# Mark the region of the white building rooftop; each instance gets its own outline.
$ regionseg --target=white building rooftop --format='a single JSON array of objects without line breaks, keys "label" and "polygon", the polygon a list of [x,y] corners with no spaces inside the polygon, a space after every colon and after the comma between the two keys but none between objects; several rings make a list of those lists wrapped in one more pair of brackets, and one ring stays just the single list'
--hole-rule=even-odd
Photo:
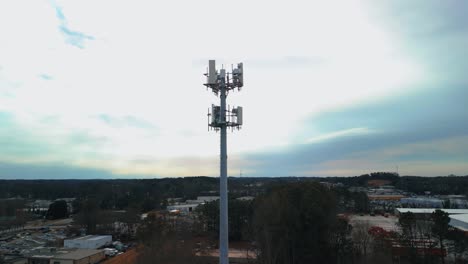
[{"label": "white building rooftop", "polygon": [[466,232],[468,231],[468,214],[458,214],[456,215],[450,215],[450,221],[449,225]]},{"label": "white building rooftop", "polygon": [[84,258],[98,254],[102,252],[103,252],[103,250],[85,249],[81,249],[74,251],[55,257],[56,259],[71,260],[80,260]]},{"label": "white building rooftop", "polygon": [[109,237],[108,235],[86,235],[88,236],[84,236],[76,238],[68,239],[71,240],[97,240]]}]

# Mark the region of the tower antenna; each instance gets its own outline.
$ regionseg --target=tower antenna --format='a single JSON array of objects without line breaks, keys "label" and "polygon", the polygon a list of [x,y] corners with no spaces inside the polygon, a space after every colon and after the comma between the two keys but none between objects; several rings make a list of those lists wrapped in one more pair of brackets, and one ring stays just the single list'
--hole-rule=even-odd
[{"label": "tower antenna", "polygon": [[228,209],[227,166],[227,127],[236,128],[240,129],[243,122],[243,108],[239,106],[235,108],[226,108],[226,98],[229,91],[237,88],[239,91],[243,86],[243,63],[238,63],[237,68],[233,68],[231,73],[227,73],[223,66],[219,71],[216,68],[215,60],[209,60],[208,72],[205,74],[207,81],[204,85],[212,90],[216,96],[220,95],[220,106],[212,105],[211,110],[208,114],[208,127],[212,128],[216,131],[220,130],[220,217],[219,240],[219,264],[229,264],[228,253]]}]

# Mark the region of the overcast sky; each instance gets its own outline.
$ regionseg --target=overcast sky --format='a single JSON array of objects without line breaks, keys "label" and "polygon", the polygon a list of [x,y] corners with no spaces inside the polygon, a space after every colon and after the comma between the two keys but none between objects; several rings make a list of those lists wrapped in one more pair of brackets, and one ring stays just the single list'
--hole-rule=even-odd
[{"label": "overcast sky", "polygon": [[202,85],[208,60],[216,59],[218,66],[244,62],[245,84],[242,91],[228,94],[228,105],[244,107],[244,128],[228,135],[228,157],[229,175],[258,176],[351,176],[377,171],[398,171],[403,175],[468,175],[468,22],[466,1],[242,1],[149,1],[83,0],[77,1],[7,0],[0,2],[0,178],[58,178],[167,177],[201,175],[219,176],[219,134],[207,131],[207,108],[219,100]]}]

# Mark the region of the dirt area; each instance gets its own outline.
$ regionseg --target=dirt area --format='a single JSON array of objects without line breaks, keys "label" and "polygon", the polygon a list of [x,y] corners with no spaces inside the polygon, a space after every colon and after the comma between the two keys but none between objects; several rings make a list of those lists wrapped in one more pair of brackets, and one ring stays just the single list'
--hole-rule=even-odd
[{"label": "dirt area", "polygon": [[[229,258],[249,259],[255,259],[256,257],[255,253],[251,251],[237,249],[229,248]],[[215,257],[219,257],[219,250],[217,249],[213,249],[215,250],[210,250],[205,253],[201,254],[196,254],[199,255]]]},{"label": "dirt area", "polygon": [[25,226],[25,229],[36,229],[45,226],[54,227],[58,227],[60,228],[65,227],[73,222],[73,219],[71,218],[65,218],[67,219],[49,220],[36,220],[28,222]]},{"label": "dirt area", "polygon": [[135,248],[117,256],[111,258],[103,262],[103,264],[132,264],[137,263],[137,258],[138,254],[136,249]]}]

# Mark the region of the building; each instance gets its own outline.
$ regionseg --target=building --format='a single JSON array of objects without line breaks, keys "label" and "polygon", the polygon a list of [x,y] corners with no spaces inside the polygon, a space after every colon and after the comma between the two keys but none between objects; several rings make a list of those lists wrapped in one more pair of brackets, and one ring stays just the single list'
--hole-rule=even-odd
[{"label": "building", "polygon": [[219,196],[198,196],[196,200],[188,200],[184,203],[189,204],[203,204],[205,203],[214,201],[219,200]]},{"label": "building", "polygon": [[405,199],[405,196],[400,194],[368,194],[368,196],[369,200],[374,201],[400,201],[403,199]]},{"label": "building", "polygon": [[51,260],[50,264],[94,264],[99,262],[105,258],[104,252],[103,250],[85,249],[78,249],[80,250],[73,251],[65,254],[59,255],[51,259]]},{"label": "building", "polygon": [[96,249],[106,245],[112,243],[112,236],[110,235],[87,235],[89,236],[85,236],[72,239],[65,239],[64,242],[64,247],[67,248],[94,249]]},{"label": "building", "polygon": [[198,204],[183,204],[167,206],[167,210],[171,212],[173,212],[177,211],[181,213],[187,214],[190,213],[195,210],[195,208],[199,206],[200,204],[196,203]]},{"label": "building", "polygon": [[395,214],[398,215],[405,213],[410,212],[414,214],[419,217],[424,217],[429,216],[434,212],[437,210],[440,210],[445,212],[449,214],[450,216],[455,215],[468,214],[468,209],[451,209],[431,208],[396,208],[395,210]]},{"label": "building", "polygon": [[34,200],[36,201],[27,204],[28,208],[30,211],[39,213],[40,212],[47,212],[49,208],[50,204],[51,204],[54,202],[50,200]]},{"label": "building", "polygon": [[185,201],[187,202],[174,205],[171,205],[167,206],[167,210],[171,212],[176,212],[176,211],[181,213],[186,214],[190,213],[195,210],[195,208],[202,204],[206,204],[205,203],[214,201],[219,200],[219,196],[200,196],[195,200],[187,200]]},{"label": "building", "polygon": [[391,182],[390,180],[378,179],[372,179],[367,181],[367,186],[374,187],[378,187],[387,185],[391,184]]},{"label": "building", "polygon": [[236,200],[243,201],[251,201],[255,199],[255,197],[251,196],[242,196],[244,197],[240,197],[236,198]]},{"label": "building", "polygon": [[463,209],[468,208],[468,203],[467,199],[465,195],[442,195],[437,198],[445,199],[443,200],[447,203],[445,204],[451,208],[459,209]]},{"label": "building", "polygon": [[367,188],[366,187],[356,186],[352,186],[348,188],[348,191],[353,192],[367,192]]},{"label": "building", "polygon": [[383,185],[378,188],[372,188],[368,190],[369,195],[370,194],[377,195],[386,195],[401,194],[401,191],[397,190],[394,186],[387,185]]},{"label": "building", "polygon": [[47,252],[45,252],[30,256],[27,261],[28,264],[94,264],[102,261],[105,257],[103,250],[85,249],[52,249]]},{"label": "building", "polygon": [[167,198],[167,201],[169,205],[175,205],[181,203],[183,200],[183,198],[178,197],[176,198]]},{"label": "building", "polygon": [[426,197],[409,197],[407,198],[402,198],[400,201],[401,205],[403,206],[415,208],[442,208],[444,204],[444,200],[436,198]]},{"label": "building", "polygon": [[448,200],[451,208],[457,208],[461,209],[464,208],[468,208],[468,201],[465,199],[451,198]]},{"label": "building", "polygon": [[449,225],[462,231],[466,233],[468,233],[468,214],[459,214],[455,215],[449,215],[450,220]]}]

